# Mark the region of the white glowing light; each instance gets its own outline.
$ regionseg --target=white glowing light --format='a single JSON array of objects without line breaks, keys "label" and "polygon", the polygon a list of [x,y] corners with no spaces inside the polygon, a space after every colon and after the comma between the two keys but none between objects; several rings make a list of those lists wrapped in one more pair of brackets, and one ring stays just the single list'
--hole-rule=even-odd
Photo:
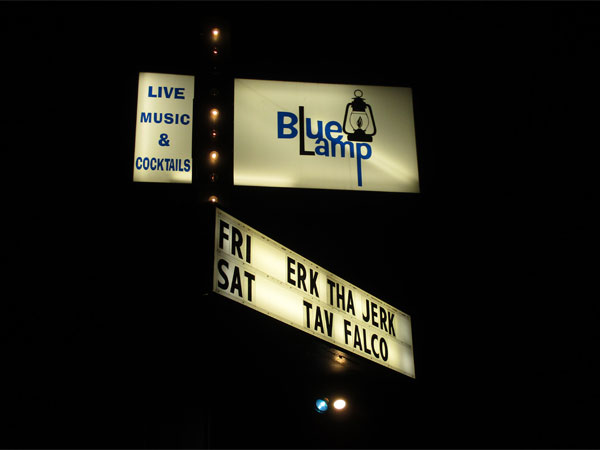
[{"label": "white glowing light", "polygon": [[333,406],[335,409],[340,410],[344,409],[346,406],[346,401],[342,399],[338,399],[334,401]]}]

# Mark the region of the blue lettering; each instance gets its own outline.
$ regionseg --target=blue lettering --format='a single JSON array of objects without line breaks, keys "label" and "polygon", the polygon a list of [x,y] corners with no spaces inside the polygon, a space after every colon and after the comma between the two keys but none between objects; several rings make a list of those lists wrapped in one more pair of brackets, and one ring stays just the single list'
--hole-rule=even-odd
[{"label": "blue lettering", "polygon": [[168,171],[191,172],[191,159],[185,159],[185,160],[170,158],[147,158],[137,157],[135,160],[135,168],[138,170],[164,171]]},{"label": "blue lettering", "polygon": [[[370,145],[365,143],[357,143],[357,168],[358,182],[358,186],[362,186],[362,171],[361,160],[365,160],[370,158],[372,154],[372,150]],[[366,147],[367,153],[363,154],[361,149]]]},{"label": "blue lettering", "polygon": [[[363,186],[362,165],[362,161],[372,158],[372,148],[368,143],[356,142],[356,148],[354,142],[350,141],[343,141],[343,127],[338,121],[329,121],[323,127],[323,121],[317,120],[317,131],[313,133],[312,122],[311,118],[306,118],[306,136],[311,139],[315,139],[315,145],[314,154],[327,157],[336,157],[336,146],[339,146],[340,153],[340,157],[345,158],[347,150],[349,158],[354,158],[356,152],[358,187]],[[298,134],[298,129],[295,127],[298,122],[298,118],[294,113],[279,111],[277,114],[277,136],[281,139],[290,139],[295,138]],[[303,136],[301,136],[301,151],[303,148]],[[303,124],[299,124],[301,129]],[[302,116],[302,106],[301,111]]]},{"label": "blue lettering", "polygon": [[141,122],[144,123],[151,123],[152,119],[151,120],[152,114],[153,113],[146,113],[142,112],[141,115]]},{"label": "blue lettering", "polygon": [[189,125],[191,122],[191,117],[189,114],[169,113],[161,113],[141,112],[141,123],[154,123],[175,124]]},{"label": "blue lettering", "polygon": [[354,146],[353,142],[349,141],[343,142],[342,139],[341,135],[339,138],[330,140],[332,144],[331,147],[331,153],[335,158],[335,149],[336,145],[340,146],[341,153],[340,155],[341,157],[345,157],[345,151],[346,147],[348,147],[351,159],[352,158],[354,158]]},{"label": "blue lettering", "polygon": [[317,139],[321,140],[323,137],[323,122],[319,120],[317,122],[317,134],[313,134],[312,132],[311,119],[307,117],[306,122],[306,136],[311,139]]},{"label": "blue lettering", "polygon": [[158,92],[153,91],[154,87],[149,85],[148,90],[148,97],[153,98],[160,98],[162,97],[167,98],[182,99],[186,99],[184,94],[185,88],[175,88],[173,87],[169,88],[165,86],[158,86]]},{"label": "blue lettering", "polygon": [[340,139],[342,137],[333,137],[331,134],[332,132],[337,133],[342,133],[342,127],[340,123],[335,121],[331,121],[326,124],[325,131],[325,135],[328,139],[333,141],[336,140]]},{"label": "blue lettering", "polygon": [[[282,139],[291,139],[297,136],[298,130],[294,126],[298,122],[298,118],[295,114],[288,112],[277,112],[278,138]],[[286,117],[290,119],[290,123],[284,123],[284,120]],[[288,133],[284,133],[285,127],[291,131]]]},{"label": "blue lettering", "polygon": [[315,148],[315,153],[318,155],[329,157],[329,145],[327,140],[323,139],[317,139],[315,143],[317,144],[322,143],[324,144],[322,145],[317,145]]}]

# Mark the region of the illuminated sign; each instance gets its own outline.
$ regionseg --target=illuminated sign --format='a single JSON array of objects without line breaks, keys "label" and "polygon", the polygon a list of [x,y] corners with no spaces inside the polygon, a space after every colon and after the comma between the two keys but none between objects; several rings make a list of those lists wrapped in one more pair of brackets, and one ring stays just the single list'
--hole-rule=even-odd
[{"label": "illuminated sign", "polygon": [[192,183],[192,119],[194,92],[194,76],[151,73],[140,73],[139,77],[133,181],[141,182]]},{"label": "illuminated sign", "polygon": [[358,288],[274,241],[217,208],[216,213],[213,291],[226,297],[370,360],[414,378],[415,374],[412,344],[412,333],[410,316]]},{"label": "illuminated sign", "polygon": [[236,79],[234,97],[234,185],[311,188],[396,192],[419,192],[419,184],[411,88],[308,83]]}]

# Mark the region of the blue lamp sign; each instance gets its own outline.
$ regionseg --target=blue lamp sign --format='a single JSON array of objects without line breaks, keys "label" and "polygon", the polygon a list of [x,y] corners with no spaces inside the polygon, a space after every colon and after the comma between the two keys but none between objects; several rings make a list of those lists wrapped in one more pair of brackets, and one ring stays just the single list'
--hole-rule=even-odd
[{"label": "blue lamp sign", "polygon": [[234,109],[234,185],[312,188],[393,192],[419,192],[419,182],[411,89],[403,87],[361,86],[240,79],[236,79]]},{"label": "blue lamp sign", "polygon": [[194,93],[194,76],[151,73],[140,73],[139,77],[133,181],[141,182],[192,183],[192,117]]}]

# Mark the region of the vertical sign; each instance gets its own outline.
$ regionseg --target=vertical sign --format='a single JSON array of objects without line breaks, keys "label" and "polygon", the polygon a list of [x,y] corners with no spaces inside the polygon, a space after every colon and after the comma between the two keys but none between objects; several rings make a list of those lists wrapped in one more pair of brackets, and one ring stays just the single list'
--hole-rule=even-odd
[{"label": "vertical sign", "polygon": [[216,213],[213,291],[223,296],[376,363],[414,378],[415,374],[412,339],[412,329],[410,316],[315,264],[298,254],[286,248],[217,208]]},{"label": "vertical sign", "polygon": [[192,121],[194,90],[194,76],[141,72],[139,78],[134,165],[133,181],[139,182],[192,183]]}]

